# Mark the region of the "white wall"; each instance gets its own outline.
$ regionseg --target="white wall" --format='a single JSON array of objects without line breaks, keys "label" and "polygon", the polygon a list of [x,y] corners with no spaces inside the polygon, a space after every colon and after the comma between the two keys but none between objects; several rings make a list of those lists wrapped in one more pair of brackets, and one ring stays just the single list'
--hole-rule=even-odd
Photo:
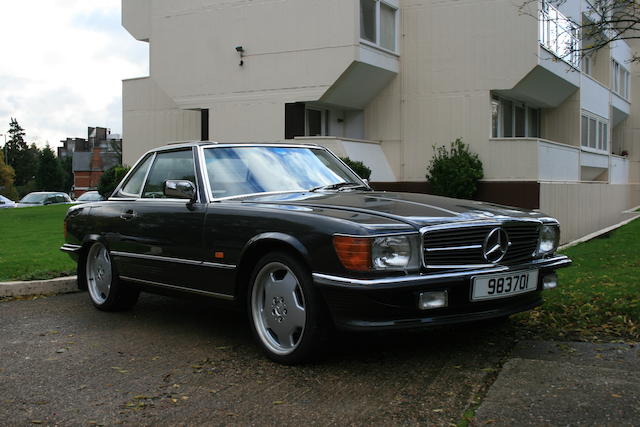
[{"label": "white wall", "polygon": [[179,109],[171,99],[149,78],[127,80],[123,81],[123,163],[132,166],[142,154],[151,149],[172,142],[178,141],[199,140],[201,136],[201,113],[197,111],[187,111]]},{"label": "white wall", "polygon": [[640,186],[622,185],[612,185],[604,183],[578,183],[572,184],[562,183],[541,183],[540,188],[540,211],[553,216],[559,220],[561,225],[561,244],[567,243],[584,236],[620,222],[627,217],[623,216],[622,211],[633,207],[635,202],[634,195]]},{"label": "white wall", "polygon": [[[359,1],[353,0],[281,0],[277,1],[213,0],[187,0],[175,1],[160,0],[153,2],[151,41],[151,76],[179,106],[186,108],[223,102],[261,102],[268,100],[281,102],[308,101],[318,99],[355,59],[359,42],[357,30]],[[245,50],[244,66],[239,66],[240,58],[236,46],[242,46]],[[254,121],[253,126],[261,127],[261,123]]]},{"label": "white wall", "polygon": [[539,179],[542,181],[580,181],[580,149],[569,146],[540,141],[538,145],[539,167]]},{"label": "white wall", "polygon": [[629,184],[629,160],[625,158],[616,156],[611,156],[610,159],[609,180],[611,184]]}]

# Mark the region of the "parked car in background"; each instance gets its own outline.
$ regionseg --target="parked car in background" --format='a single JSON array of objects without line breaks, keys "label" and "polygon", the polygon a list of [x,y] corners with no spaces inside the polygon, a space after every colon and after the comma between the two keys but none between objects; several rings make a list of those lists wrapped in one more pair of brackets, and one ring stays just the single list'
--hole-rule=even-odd
[{"label": "parked car in background", "polygon": [[60,248],[78,261],[78,286],[88,289],[92,302],[99,310],[112,311],[130,308],[136,303],[140,290],[180,292],[223,300],[247,309],[255,339],[271,359],[283,363],[298,363],[312,356],[332,326],[350,330],[381,330],[425,327],[504,317],[542,305],[543,290],[557,287],[556,269],[570,265],[571,259],[556,253],[560,232],[558,221],[542,213],[479,202],[420,194],[376,192],[331,152],[319,146],[296,144],[221,144],[201,142],[165,146],[146,153],[106,201],[71,207],[65,219],[65,244]]},{"label": "parked car in background", "polygon": [[18,202],[17,207],[28,207],[48,205],[55,204],[72,203],[71,198],[66,194],[62,192],[33,192],[28,194]]},{"label": "parked car in background", "polygon": [[1,195],[0,196],[0,208],[12,208],[16,207],[16,203],[13,201]]},{"label": "parked car in background", "polygon": [[80,196],[74,201],[75,204],[79,204],[105,200],[105,198],[101,195],[100,195],[98,191],[89,191],[84,193]]}]

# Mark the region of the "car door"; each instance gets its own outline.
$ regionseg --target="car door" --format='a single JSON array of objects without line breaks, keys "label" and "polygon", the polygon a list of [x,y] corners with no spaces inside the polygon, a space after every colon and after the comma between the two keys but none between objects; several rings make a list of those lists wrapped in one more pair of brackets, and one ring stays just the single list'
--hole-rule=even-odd
[{"label": "car door", "polygon": [[166,287],[189,288],[203,280],[202,232],[206,208],[206,204],[199,199],[195,201],[167,198],[163,192],[166,180],[188,180],[197,185],[195,162],[195,155],[192,148],[160,152],[156,153],[139,197],[127,203],[120,215],[123,243],[122,247],[126,247],[126,251],[117,251],[116,256],[127,259],[120,274],[124,277]]}]

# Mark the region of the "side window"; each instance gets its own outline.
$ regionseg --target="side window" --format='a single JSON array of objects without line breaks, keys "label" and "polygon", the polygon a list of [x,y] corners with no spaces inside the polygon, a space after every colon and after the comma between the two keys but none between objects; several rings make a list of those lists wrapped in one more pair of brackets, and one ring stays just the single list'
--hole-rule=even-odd
[{"label": "side window", "polygon": [[133,172],[130,176],[127,182],[120,191],[121,194],[125,196],[138,196],[141,191],[143,182],[147,172],[151,164],[153,157],[152,155],[149,155]]},{"label": "side window", "polygon": [[166,180],[186,180],[191,181],[195,186],[196,182],[193,153],[191,149],[187,151],[180,151],[166,152],[157,154],[153,165],[150,170],[149,175],[142,194],[142,198],[164,198],[163,186]]}]

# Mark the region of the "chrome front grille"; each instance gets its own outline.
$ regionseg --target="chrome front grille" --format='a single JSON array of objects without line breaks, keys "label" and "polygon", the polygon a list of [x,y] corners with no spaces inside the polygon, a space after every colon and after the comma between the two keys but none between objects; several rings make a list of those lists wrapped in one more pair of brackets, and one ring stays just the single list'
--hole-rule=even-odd
[{"label": "chrome front grille", "polygon": [[430,269],[453,269],[484,265],[488,264],[483,255],[483,245],[488,234],[495,228],[502,227],[508,234],[510,245],[504,257],[498,264],[509,265],[528,261],[533,258],[538,242],[540,223],[531,221],[512,221],[503,223],[487,224],[477,224],[469,223],[459,226],[453,225],[440,228],[427,229],[423,234],[423,252],[424,265]]}]

